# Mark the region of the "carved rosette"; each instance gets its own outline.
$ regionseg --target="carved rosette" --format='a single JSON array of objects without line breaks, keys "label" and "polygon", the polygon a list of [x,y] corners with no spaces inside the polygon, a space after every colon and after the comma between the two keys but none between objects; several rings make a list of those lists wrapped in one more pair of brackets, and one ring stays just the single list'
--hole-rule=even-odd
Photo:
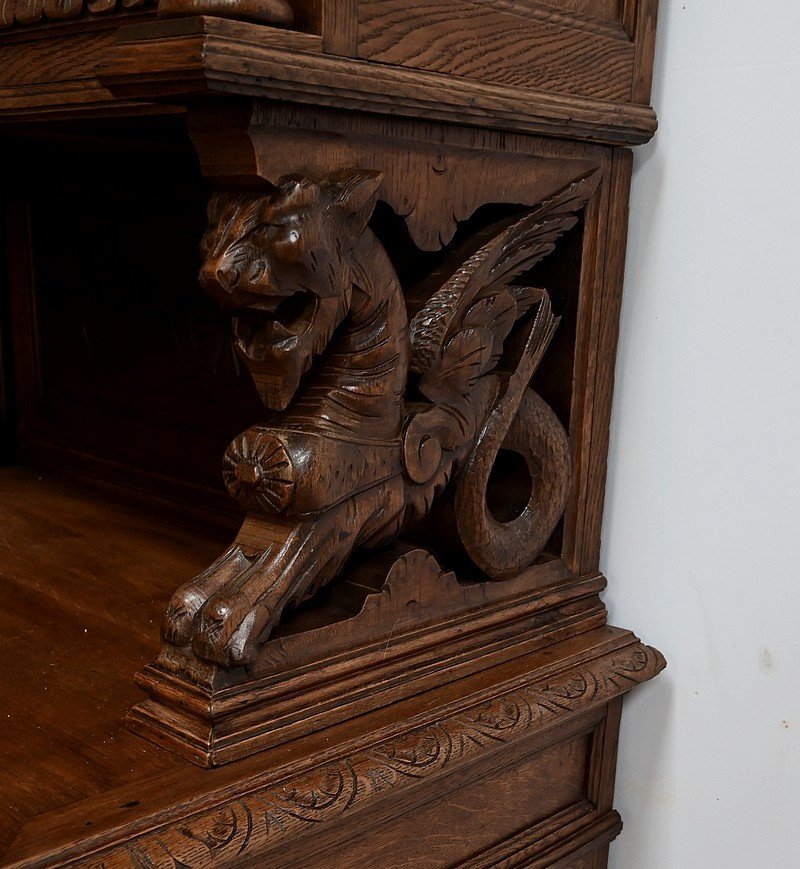
[{"label": "carved rosette", "polygon": [[292,504],[295,488],[295,476],[292,458],[283,442],[268,429],[256,428],[247,431],[235,439],[226,451],[223,466],[223,478],[230,494],[253,511],[282,513]]}]

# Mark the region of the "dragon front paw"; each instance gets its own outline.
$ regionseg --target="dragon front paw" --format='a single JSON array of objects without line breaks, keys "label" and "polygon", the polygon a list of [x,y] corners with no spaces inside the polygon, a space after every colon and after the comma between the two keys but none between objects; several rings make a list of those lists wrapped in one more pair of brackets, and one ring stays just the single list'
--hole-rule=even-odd
[{"label": "dragon front paw", "polygon": [[318,526],[315,521],[295,524],[276,520],[269,522],[256,520],[244,525],[240,536],[250,544],[256,533],[268,544],[259,550],[250,549],[246,556],[238,542],[210,568],[178,591],[170,603],[164,622],[164,639],[203,660],[228,669],[249,665],[256,661],[261,647],[277,624],[285,607],[302,599],[307,589],[320,580],[320,563],[331,577],[349,551],[327,524]]},{"label": "dragon front paw", "polygon": [[201,614],[208,601],[215,595],[231,587],[232,583],[250,567],[251,563],[238,545],[234,544],[204,572],[180,588],[172,597],[167,607],[162,624],[162,636],[165,642],[182,647],[189,645],[198,629]]},{"label": "dragon front paw", "polygon": [[252,606],[237,592],[228,593],[224,591],[207,602],[203,608],[193,638],[192,644],[195,654],[201,658],[228,668],[248,665],[256,660],[259,647],[277,622],[277,617],[269,607],[263,604]]},{"label": "dragon front paw", "polygon": [[174,594],[167,607],[162,623],[162,636],[165,642],[178,646],[185,646],[190,642],[195,624],[206,599],[204,595],[192,584],[189,584]]}]

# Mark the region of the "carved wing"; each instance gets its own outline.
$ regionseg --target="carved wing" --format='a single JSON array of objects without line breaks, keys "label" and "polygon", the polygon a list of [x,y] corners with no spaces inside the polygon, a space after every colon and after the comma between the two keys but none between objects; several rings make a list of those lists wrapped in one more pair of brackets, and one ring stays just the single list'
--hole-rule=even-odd
[{"label": "carved wing", "polygon": [[[491,226],[471,240],[473,253],[462,260],[463,264],[429,298],[413,318],[410,325],[412,348],[411,370],[421,375],[420,389],[429,400],[440,401],[445,395],[466,395],[479,378],[495,366],[503,350],[504,343],[515,323],[542,295],[541,291],[527,287],[513,286],[512,281],[529,270],[552,251],[558,238],[578,222],[577,212],[585,205],[598,183],[597,173],[593,171],[575,180],[522,217]],[[414,291],[418,299],[432,281],[441,280],[442,272],[448,267],[446,263],[434,276]],[[460,250],[455,256],[465,256]]]}]

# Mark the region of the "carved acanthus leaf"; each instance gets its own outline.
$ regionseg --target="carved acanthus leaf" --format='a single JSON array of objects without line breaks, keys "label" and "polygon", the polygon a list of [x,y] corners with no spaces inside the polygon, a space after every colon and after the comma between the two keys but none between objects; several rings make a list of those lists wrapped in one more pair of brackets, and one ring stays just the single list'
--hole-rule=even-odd
[{"label": "carved acanthus leaf", "polygon": [[377,745],[347,754],[329,764],[230,800],[224,805],[144,834],[132,843],[96,855],[81,864],[93,867],[155,867],[159,869],[190,869],[258,858],[289,837],[337,821],[364,809],[386,793],[416,786],[421,780],[458,768],[542,729],[602,705],[656,675],[665,665],[658,651],[636,642],[574,669],[517,687]]},{"label": "carved acanthus leaf", "polygon": [[[476,252],[464,259],[461,250],[454,252],[453,259],[463,262],[414,317],[410,324],[412,343],[411,370],[421,374],[431,373],[432,382],[451,366],[453,358],[462,355],[454,342],[463,340],[458,335],[484,332],[484,341],[489,351],[484,368],[496,357],[513,323],[522,315],[525,295],[505,292],[513,280],[532,268],[553,250],[558,238],[577,223],[579,211],[588,200],[597,185],[596,173],[589,173],[570,183],[523,217],[500,227],[491,226],[467,242],[473,250],[476,243],[485,242]],[[414,295],[425,297],[425,286],[435,286],[449,261],[421,286],[414,290]]]}]

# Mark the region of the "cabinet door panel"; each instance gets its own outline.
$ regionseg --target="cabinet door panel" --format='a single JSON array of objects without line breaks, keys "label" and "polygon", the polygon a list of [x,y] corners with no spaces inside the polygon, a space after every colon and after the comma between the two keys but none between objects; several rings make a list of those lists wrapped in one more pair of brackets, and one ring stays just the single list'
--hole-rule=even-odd
[{"label": "cabinet door panel", "polygon": [[[363,0],[359,6],[358,51],[360,58],[510,86],[540,89],[592,98],[626,101],[630,99],[635,63],[635,47],[622,23],[617,3],[601,0],[547,4],[518,0]],[[584,14],[594,8],[594,16]]]}]

